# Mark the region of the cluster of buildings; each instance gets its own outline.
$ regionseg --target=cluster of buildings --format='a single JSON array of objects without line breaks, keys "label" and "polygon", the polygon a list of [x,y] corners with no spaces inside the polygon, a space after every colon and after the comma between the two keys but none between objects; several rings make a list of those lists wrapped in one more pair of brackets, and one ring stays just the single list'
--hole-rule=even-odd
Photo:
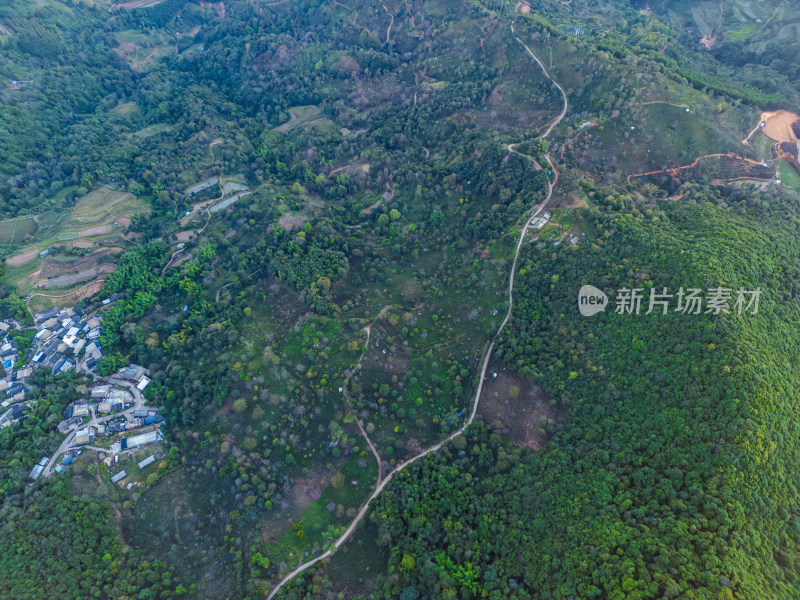
[{"label": "cluster of buildings", "polygon": [[[57,425],[60,432],[66,434],[81,427],[88,419],[92,422],[106,416],[121,413],[118,418],[109,419],[93,425],[88,432],[77,431],[75,440],[75,444],[84,444],[93,441],[95,433],[101,436],[133,430],[144,426],[158,424],[164,421],[163,416],[155,410],[144,407],[131,409],[135,403],[133,395],[130,390],[107,383],[96,383],[89,389],[89,399],[81,398],[70,403],[64,411],[64,419]],[[118,375],[135,385],[140,390],[145,388],[150,379],[142,367],[132,365],[121,370]]]},{"label": "cluster of buildings", "polygon": [[[572,233],[568,233],[567,238],[568,240],[571,244],[576,246],[580,244],[581,240],[581,238],[576,235]],[[581,236],[585,237],[585,233],[582,233]]]},{"label": "cluster of buildings", "polygon": [[[155,453],[150,455],[137,463],[139,470],[142,470],[157,461]],[[127,477],[129,475],[124,468],[111,476],[110,481],[115,484],[118,483]],[[119,458],[117,454],[104,458],[104,463],[110,468],[117,464]],[[126,484],[126,489],[130,490],[134,485],[133,481]]]},{"label": "cluster of buildings", "polygon": [[149,372],[143,367],[132,364],[120,370],[118,374],[119,377],[124,380],[132,383],[142,392],[150,382]]},{"label": "cluster of buildings", "polygon": [[532,227],[536,230],[540,230],[549,222],[551,218],[551,214],[548,212],[544,212],[542,216],[533,223]]},{"label": "cluster of buildings", "polygon": [[[31,348],[18,350],[7,332],[20,326],[14,322],[0,322],[0,359],[6,375],[0,381],[0,393],[5,392],[6,398],[0,411],[0,429],[24,419],[30,402],[25,402],[25,394],[29,391],[25,381],[36,368],[48,368],[54,375],[74,369],[92,373],[103,353],[100,343],[102,318],[95,313],[84,315],[72,308],[61,309],[51,308],[33,316],[37,330],[33,338]],[[54,467],[50,457],[44,457],[30,470],[29,477],[36,481],[45,471],[61,473],[82,451],[76,447],[92,444],[99,438],[162,423],[165,419],[158,411],[142,406],[136,401],[151,381],[149,372],[143,367],[131,364],[109,378],[95,377],[95,382],[89,387],[87,395],[70,403],[64,411],[64,418],[58,425],[59,432],[65,435],[75,433],[65,453],[53,459],[61,461]],[[152,430],[116,440],[108,449],[116,465],[119,453],[160,441],[162,435],[156,427]],[[154,454],[139,463],[140,470],[156,460]],[[111,478],[115,482],[124,478],[126,472],[122,471]],[[104,306],[118,299],[116,295],[103,300]]]},{"label": "cluster of buildings", "polygon": [[[62,459],[61,463],[54,468],[55,473],[60,473],[78,457],[82,452],[78,450],[67,453]],[[32,480],[38,479],[41,475],[50,459],[45,456],[34,466],[29,475]]]},{"label": "cluster of buildings", "polygon": [[[19,366],[20,360],[20,354],[13,341],[7,334],[12,328],[12,323],[3,320],[0,324],[0,335],[4,336],[0,345],[0,361],[3,367],[3,376],[0,380],[0,394],[4,394],[5,398],[0,404],[3,408],[7,408],[13,404],[23,401],[28,390],[25,380],[31,375],[32,371],[30,365]],[[18,418],[10,419],[12,412],[7,412],[1,415],[6,419],[0,418],[0,427],[7,426],[24,418],[24,415],[17,410]]]},{"label": "cluster of buildings", "polygon": [[82,358],[86,369],[92,371],[103,354],[99,341],[101,334],[101,318],[96,315],[84,316],[76,313],[74,307],[60,310],[54,308],[35,315],[35,321],[38,327],[34,340],[36,350],[31,363],[34,367],[43,366],[51,369],[54,374],[76,368],[77,361]]}]

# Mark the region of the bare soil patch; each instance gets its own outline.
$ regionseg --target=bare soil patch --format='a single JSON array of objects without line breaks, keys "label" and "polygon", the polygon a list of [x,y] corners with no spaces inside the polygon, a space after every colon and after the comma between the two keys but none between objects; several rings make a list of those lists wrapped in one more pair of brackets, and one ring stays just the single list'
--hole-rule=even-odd
[{"label": "bare soil patch", "polygon": [[111,227],[106,225],[89,228],[81,231],[80,234],[83,237],[88,237],[100,235],[105,235],[111,231]]},{"label": "bare soil patch", "polygon": [[503,99],[503,93],[497,89],[496,89],[491,92],[487,98],[487,103],[494,105],[497,105],[501,103]]},{"label": "bare soil patch", "polygon": [[289,288],[283,283],[273,279],[269,284],[267,288],[268,295],[267,302],[271,306],[275,316],[276,322],[287,330],[295,326],[305,316],[309,314],[310,308],[301,298],[298,294]]},{"label": "bare soil patch", "polygon": [[69,261],[65,260],[58,260],[50,256],[46,257],[43,261],[38,276],[41,278],[49,278],[95,269],[100,273],[107,273],[114,268],[115,264],[111,262],[119,253],[123,252],[121,248],[105,248],[94,251],[91,255],[74,260]]},{"label": "bare soil patch", "polygon": [[11,257],[7,259],[7,264],[11,266],[22,266],[31,262],[36,259],[39,254],[39,250],[35,248],[20,254]]},{"label": "bare soil patch", "polygon": [[44,288],[68,286],[95,278],[98,274],[97,269],[90,269],[85,271],[81,271],[76,273],[55,277],[38,284],[38,286]]},{"label": "bare soil patch", "polygon": [[800,120],[800,116],[794,113],[784,110],[772,112],[762,112],[760,121],[766,123],[761,132],[771,139],[778,142],[799,142],[798,137],[793,128],[793,124]]},{"label": "bare soil patch", "polygon": [[[392,375],[396,375],[400,378],[407,373],[410,367],[410,356],[407,350],[397,342],[400,338],[398,327],[393,327],[384,317],[376,321],[371,327],[370,340],[370,347],[365,354],[362,360],[363,367],[367,370],[382,370]],[[390,337],[393,340],[391,344],[387,341]]]},{"label": "bare soil patch", "polygon": [[290,232],[295,229],[301,229],[308,220],[307,216],[301,213],[295,214],[291,212],[285,212],[279,219],[278,223],[288,231]]},{"label": "bare soil patch", "polygon": [[557,409],[550,405],[550,399],[546,393],[533,383],[514,373],[501,363],[493,362],[487,371],[487,375],[480,401],[477,416],[497,429],[515,444],[537,450],[547,441],[546,429],[554,424],[563,422],[563,417]]},{"label": "bare soil patch", "polygon": [[563,196],[559,195],[552,204],[552,208],[584,208],[588,207],[587,201],[576,192],[572,191]]},{"label": "bare soil patch", "polygon": [[114,51],[121,56],[124,57],[136,51],[138,47],[134,43],[130,42],[123,42],[113,49]]}]

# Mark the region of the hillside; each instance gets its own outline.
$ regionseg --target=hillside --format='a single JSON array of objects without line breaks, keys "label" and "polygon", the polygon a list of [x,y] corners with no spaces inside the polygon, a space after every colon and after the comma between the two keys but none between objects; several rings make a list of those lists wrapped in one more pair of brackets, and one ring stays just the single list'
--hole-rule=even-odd
[{"label": "hillside", "polygon": [[[778,2],[718,4],[576,0],[538,3],[483,0],[228,2],[77,2],[17,0],[0,8],[0,132],[0,250],[6,260],[0,309],[21,352],[16,370],[37,355],[29,315],[60,304],[99,318],[97,366],[60,376],[37,366],[25,401],[26,421],[0,431],[0,513],[16,523],[0,530],[0,596],[47,598],[47,588],[28,584],[32,577],[56,577],[37,556],[52,560],[64,538],[80,549],[102,541],[102,554],[71,560],[58,593],[99,597],[298,598],[778,598],[798,596],[796,350],[800,262],[797,159],[776,141],[774,113],[793,120],[799,96],[792,73],[794,13]],[[157,466],[128,468],[127,479],[111,481],[110,434],[63,472],[29,482],[30,468],[65,443],[57,428],[66,404],[132,363],[148,369],[146,403],[163,414]],[[677,312],[679,289],[728,289],[726,311]],[[585,284],[601,289],[612,303],[605,312],[582,317],[576,297]],[[642,290],[640,315],[613,311],[622,288]],[[760,292],[757,314],[734,307],[739,289]],[[670,311],[647,311],[651,290],[672,292]],[[59,523],[72,501],[83,515],[68,532]]]}]

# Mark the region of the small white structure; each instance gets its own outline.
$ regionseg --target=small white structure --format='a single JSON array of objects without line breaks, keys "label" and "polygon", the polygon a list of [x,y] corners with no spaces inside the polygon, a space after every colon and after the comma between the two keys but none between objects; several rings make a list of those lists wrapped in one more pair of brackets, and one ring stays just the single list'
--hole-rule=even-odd
[{"label": "small white structure", "polygon": [[139,470],[140,469],[142,469],[155,462],[155,457],[154,455],[150,455],[150,456],[144,459],[138,463]]}]

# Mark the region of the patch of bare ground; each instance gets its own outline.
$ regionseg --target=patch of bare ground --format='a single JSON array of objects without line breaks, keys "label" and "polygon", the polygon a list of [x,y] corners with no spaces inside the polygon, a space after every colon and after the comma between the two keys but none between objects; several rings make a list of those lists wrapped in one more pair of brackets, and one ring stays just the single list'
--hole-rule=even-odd
[{"label": "patch of bare ground", "polygon": [[307,216],[302,213],[285,212],[279,219],[278,224],[291,233],[294,229],[299,229],[303,227],[305,223],[309,220]]},{"label": "patch of bare ground", "polygon": [[574,191],[572,191],[563,196],[559,195],[551,205],[552,209],[563,208],[584,208],[588,207],[586,200]]},{"label": "patch of bare ground", "polygon": [[111,230],[110,226],[106,225],[97,226],[85,229],[80,232],[81,237],[88,237],[100,235],[104,235],[110,232]]},{"label": "patch of bare ground", "polygon": [[114,264],[110,262],[121,249],[102,249],[92,253],[90,256],[82,257],[76,260],[70,261],[57,260],[49,256],[44,259],[37,277],[41,279],[47,279],[84,271],[95,269],[100,273],[107,273],[114,269]]},{"label": "patch of bare ground", "polygon": [[114,51],[121,56],[124,57],[136,51],[138,47],[134,43],[128,42],[123,42],[113,49]]},{"label": "patch of bare ground", "polygon": [[424,294],[422,283],[418,277],[411,277],[405,280],[404,280],[400,287],[400,293],[404,300],[409,301],[415,301],[421,299]]},{"label": "patch of bare ground", "polygon": [[[400,327],[395,327],[386,319],[379,319],[371,326],[370,347],[365,354],[362,362],[364,369],[383,370],[400,378],[410,369],[410,354],[397,340],[401,339],[399,332]],[[390,337],[393,341],[391,344],[387,342]]]},{"label": "patch of bare ground", "polygon": [[62,287],[73,285],[82,282],[90,280],[98,276],[98,271],[95,269],[90,269],[88,270],[52,278],[38,284],[39,288]]},{"label": "patch of bare ground", "polygon": [[77,240],[64,245],[69,248],[90,249],[95,246],[95,242],[91,241],[83,240]]},{"label": "patch of bare ground", "polygon": [[176,258],[174,262],[170,265],[172,269],[173,268],[177,268],[190,261],[194,257],[191,255],[183,255],[183,256]]},{"label": "patch of bare ground", "polygon": [[564,418],[562,412],[550,404],[550,397],[535,384],[514,373],[501,363],[493,361],[487,371],[487,375],[481,397],[477,417],[495,428],[515,444],[536,450],[546,442],[548,436],[547,431],[553,426],[563,422]]},{"label": "patch of bare ground", "polygon": [[384,202],[383,199],[379,199],[374,203],[372,205],[361,210],[361,214],[364,215],[368,215],[372,213],[372,211],[379,207]]},{"label": "patch of bare ground", "polygon": [[109,10],[113,12],[120,10],[132,10],[152,7],[160,4],[164,0],[133,0],[125,2],[121,2],[112,6]]},{"label": "patch of bare ground", "polygon": [[187,231],[181,231],[176,234],[176,239],[181,242],[187,242],[192,240],[196,235],[194,231],[189,230]]},{"label": "patch of bare ground", "polygon": [[6,260],[7,264],[11,266],[22,266],[31,262],[36,259],[39,254],[38,248],[34,248],[25,252],[11,257]]},{"label": "patch of bare ground", "polygon": [[761,116],[761,122],[765,124],[762,131],[766,136],[775,141],[780,142],[799,142],[798,137],[792,125],[800,119],[797,114],[784,110],[779,110],[774,112],[763,112]]},{"label": "patch of bare ground", "polygon": [[120,216],[116,221],[120,226],[126,229],[130,228],[131,222],[131,217],[127,216]]}]

